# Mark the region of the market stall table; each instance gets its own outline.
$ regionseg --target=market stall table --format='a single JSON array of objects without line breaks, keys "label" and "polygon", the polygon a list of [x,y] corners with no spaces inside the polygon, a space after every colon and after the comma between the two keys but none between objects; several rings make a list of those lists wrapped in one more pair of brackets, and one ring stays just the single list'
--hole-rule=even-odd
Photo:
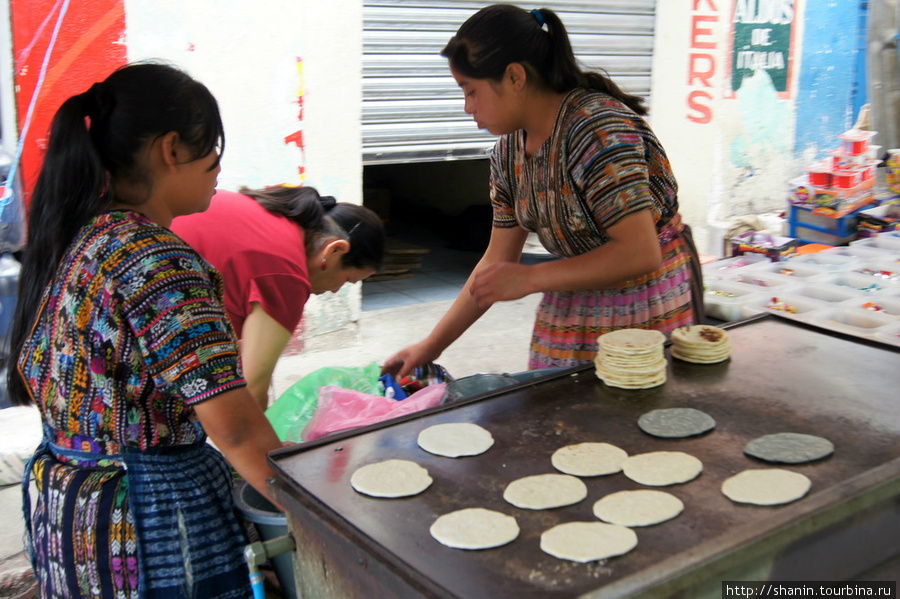
[{"label": "market stall table", "polygon": [[[388,423],[273,452],[270,459],[277,473],[271,490],[287,510],[289,529],[296,539],[295,572],[301,597],[517,597],[620,597],[721,596],[721,580],[847,580],[900,552],[900,398],[900,348],[857,339],[769,314],[730,326],[731,359],[707,366],[669,359],[667,383],[649,390],[626,390],[604,386],[591,367],[579,368]],[[682,451],[702,460],[703,474],[688,483],[661,488],[684,501],[684,513],[671,521],[637,530],[638,547],[623,556],[586,564],[560,560],[540,551],[540,534],[556,524],[573,521],[597,521],[591,507],[599,498],[616,491],[646,488],[619,474],[584,479],[589,497],[575,505],[544,511],[517,509],[502,499],[506,484],[523,476],[555,472],[549,456],[561,446],[591,441],[607,442],[634,454],[655,451]],[[808,476],[813,485],[807,496],[786,506],[762,507],[733,503],[720,492],[723,480],[745,469],[777,467],[744,455],[744,445],[755,438],[780,431],[819,435],[835,443],[835,454],[816,462],[782,467]],[[482,507],[515,516],[522,532],[510,545],[471,552],[445,547],[429,535],[429,527],[441,514],[468,507]],[[376,499],[353,491],[348,480],[362,465],[393,458],[411,460],[426,468],[435,481],[423,494],[401,499]],[[417,434],[430,425],[451,422],[473,422],[491,431],[496,444],[483,455],[453,459],[432,455],[417,447]],[[714,417],[717,428],[700,436],[678,439],[652,437],[639,430],[638,418],[654,408],[692,407]]]}]

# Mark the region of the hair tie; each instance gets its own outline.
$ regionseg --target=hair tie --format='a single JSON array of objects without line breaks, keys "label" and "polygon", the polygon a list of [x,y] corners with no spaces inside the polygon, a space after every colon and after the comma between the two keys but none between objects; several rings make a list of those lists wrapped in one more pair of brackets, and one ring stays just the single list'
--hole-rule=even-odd
[{"label": "hair tie", "polygon": [[101,82],[95,82],[85,94],[87,101],[86,114],[90,116],[92,121],[97,121],[102,119],[109,115],[112,111],[114,104],[113,100],[108,93],[105,85]]},{"label": "hair tie", "polygon": [[320,196],[319,201],[322,208],[325,213],[329,212],[335,207],[337,203],[336,199],[332,196]]},{"label": "hair tie", "polygon": [[541,9],[531,9],[531,14],[539,24],[542,29],[545,24],[545,21]]}]

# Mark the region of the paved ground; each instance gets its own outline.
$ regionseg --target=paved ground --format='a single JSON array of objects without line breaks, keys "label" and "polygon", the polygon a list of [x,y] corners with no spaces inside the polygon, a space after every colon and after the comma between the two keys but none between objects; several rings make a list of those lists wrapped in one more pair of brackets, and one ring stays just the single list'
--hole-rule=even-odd
[{"label": "paved ground", "polygon": [[22,512],[22,499],[21,486],[17,484],[0,487],[0,514],[4,515],[0,523],[0,599],[28,599],[38,596],[30,565],[23,552],[23,534],[24,528]]}]

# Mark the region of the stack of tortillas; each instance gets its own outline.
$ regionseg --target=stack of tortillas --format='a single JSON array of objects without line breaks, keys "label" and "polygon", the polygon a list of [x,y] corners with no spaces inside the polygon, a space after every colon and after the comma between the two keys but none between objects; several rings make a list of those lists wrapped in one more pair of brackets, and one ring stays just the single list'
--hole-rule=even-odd
[{"label": "stack of tortillas", "polygon": [[606,385],[629,389],[645,389],[659,386],[666,381],[667,361],[664,356],[665,335],[658,331],[637,329],[622,329],[602,335],[598,338],[598,352],[595,360],[596,374]]},{"label": "stack of tortillas", "polygon": [[681,360],[694,363],[709,364],[721,362],[729,357],[731,348],[729,335],[726,330],[713,326],[704,324],[678,328],[671,332],[672,348],[672,356]]}]

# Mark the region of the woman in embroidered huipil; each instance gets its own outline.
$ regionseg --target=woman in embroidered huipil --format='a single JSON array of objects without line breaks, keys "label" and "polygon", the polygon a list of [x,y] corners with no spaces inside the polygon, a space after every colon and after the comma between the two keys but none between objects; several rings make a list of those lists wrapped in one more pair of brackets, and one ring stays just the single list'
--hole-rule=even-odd
[{"label": "woman in embroidered huipil", "polygon": [[29,239],[24,251],[12,344],[9,392],[17,404],[37,403],[44,423],[44,439],[25,475],[25,513],[29,515],[28,478],[33,473],[37,490],[35,506],[27,531],[32,560],[42,597],[250,597],[249,574],[243,559],[244,531],[234,512],[232,475],[224,458],[256,488],[265,494],[265,478],[272,475],[265,453],[282,445],[248,390],[239,366],[237,344],[222,304],[221,275],[167,228],[175,216],[205,210],[215,189],[224,137],[217,103],[206,87],[170,65],[147,63],[126,66],[63,104],[54,118],[45,159],[29,208]]},{"label": "woman in embroidered huipil", "polygon": [[[551,9],[526,10],[510,5],[492,5],[469,18],[441,52],[465,97],[465,108],[480,128],[501,136],[492,152],[490,188],[494,222],[489,245],[453,306],[425,339],[403,350],[385,362],[384,370],[403,376],[416,366],[434,360],[495,302],[513,300],[538,292],[543,293],[533,331],[529,368],[568,367],[590,363],[596,355],[599,335],[621,328],[657,329],[664,332],[702,321],[702,286],[698,259],[689,231],[678,213],[677,186],[665,151],[642,116],[647,112],[641,98],[624,92],[603,73],[582,71],[576,61],[563,23]],[[535,232],[545,248],[559,259],[531,265],[518,263],[529,232]]]}]

